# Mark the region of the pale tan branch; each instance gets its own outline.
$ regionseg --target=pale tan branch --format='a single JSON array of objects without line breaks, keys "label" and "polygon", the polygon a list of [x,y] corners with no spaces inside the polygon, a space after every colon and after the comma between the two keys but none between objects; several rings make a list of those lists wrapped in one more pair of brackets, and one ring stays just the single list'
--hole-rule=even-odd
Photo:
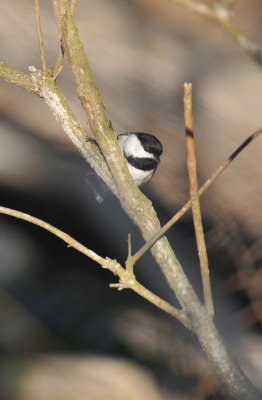
[{"label": "pale tan branch", "polygon": [[205,305],[210,316],[213,317],[214,312],[214,308],[211,289],[208,260],[203,227],[199,197],[198,180],[197,173],[196,156],[194,134],[193,123],[192,100],[192,84],[184,83],[184,115],[186,136],[187,158],[190,192],[191,205],[198,252],[203,288]]},{"label": "pale tan branch", "polygon": [[120,200],[122,204],[126,201],[130,191],[136,192],[136,197],[141,196],[141,192],[137,188],[128,171],[126,163],[118,144],[116,136],[111,123],[107,117],[105,107],[101,95],[94,82],[93,77],[86,54],[77,29],[73,19],[68,0],[54,0],[54,6],[56,18],[60,33],[63,48],[76,82],[77,94],[87,115],[89,124],[101,151],[106,161],[114,180],[117,190],[121,192]]},{"label": "pale tan branch", "polygon": [[[64,55],[61,48],[58,57],[57,55],[57,60],[54,69],[53,74],[53,78],[56,80],[61,72],[63,68],[63,65]],[[72,0],[70,7],[70,9],[72,16],[74,15],[76,7],[77,7],[78,1],[79,0]]]},{"label": "pale tan branch", "polygon": [[82,155],[115,195],[117,196],[117,191],[111,175],[98,147],[93,141],[88,140],[89,136],[78,122],[67,102],[65,97],[58,88],[51,74],[47,71],[44,73],[32,66],[29,67],[30,74],[26,74],[0,61],[0,76],[7,81],[27,90],[42,98],[49,108],[54,116],[60,124],[75,146]]},{"label": "pale tan branch", "polygon": [[186,327],[191,330],[192,328],[190,321],[187,316],[183,311],[178,309],[167,302],[146,288],[142,285],[136,280],[134,275],[126,270],[125,269],[125,273],[121,274],[119,283],[114,284],[110,284],[110,287],[117,288],[118,290],[122,290],[127,288],[131,289],[142,297],[144,298],[157,307],[161,309],[170,315],[174,317],[182,324]]},{"label": "pale tan branch", "polygon": [[83,245],[68,234],[48,223],[40,219],[20,211],[0,206],[0,214],[4,214],[26,221],[42,228],[48,231],[65,242],[68,246],[73,248],[99,264],[104,268],[110,270],[113,274],[118,276],[120,280],[118,284],[111,284],[112,287],[116,287],[119,289],[131,289],[142,297],[169,314],[175,317],[184,325],[190,329],[190,324],[185,314],[162,299],[147,289],[138,282],[137,281],[133,273],[126,270],[115,260],[108,258],[103,258],[90,249]]},{"label": "pale tan branch", "polygon": [[73,143],[86,160],[111,190],[111,191],[117,195],[116,188],[112,180],[111,175],[98,147],[93,141],[88,140],[88,136],[77,120],[69,107],[65,97],[57,86],[51,75],[43,74],[34,67],[30,67],[31,77],[35,87],[35,91],[44,101],[48,106],[53,114]]},{"label": "pale tan branch", "polygon": [[5,63],[1,61],[0,62],[0,77],[7,81],[8,82],[16,85],[30,92],[34,92],[35,91],[35,87],[33,82],[29,74],[26,74],[21,71],[11,67]]},{"label": "pale tan branch", "polygon": [[16,210],[0,206],[0,213],[14,217],[28,222],[38,226],[50,232],[62,240],[67,243],[67,245],[74,248],[86,256],[90,258],[101,265],[104,265],[106,260],[98,255],[94,252],[84,246],[69,235],[59,229],[44,221],[40,219],[23,212]]},{"label": "pale tan branch", "polygon": [[40,54],[42,64],[42,68],[44,72],[47,70],[47,66],[46,61],[44,46],[42,31],[41,21],[40,12],[39,0],[34,0],[35,14],[36,23],[38,39]]}]

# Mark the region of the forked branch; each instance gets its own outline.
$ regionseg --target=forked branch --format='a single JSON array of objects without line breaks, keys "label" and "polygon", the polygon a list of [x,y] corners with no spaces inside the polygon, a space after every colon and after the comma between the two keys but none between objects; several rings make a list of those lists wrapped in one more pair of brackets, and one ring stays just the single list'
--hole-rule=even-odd
[{"label": "forked branch", "polygon": [[131,289],[138,294],[162,310],[176,318],[186,327],[190,329],[190,324],[188,319],[185,314],[147,289],[137,281],[132,271],[130,271],[124,268],[115,260],[108,258],[109,257],[104,258],[100,256],[93,251],[82,244],[66,233],[50,224],[40,219],[23,212],[0,206],[0,214],[4,214],[26,221],[42,228],[48,231],[62,240],[70,246],[102,266],[104,268],[109,270],[119,278],[119,283],[109,285],[118,288],[119,290],[126,289]]}]

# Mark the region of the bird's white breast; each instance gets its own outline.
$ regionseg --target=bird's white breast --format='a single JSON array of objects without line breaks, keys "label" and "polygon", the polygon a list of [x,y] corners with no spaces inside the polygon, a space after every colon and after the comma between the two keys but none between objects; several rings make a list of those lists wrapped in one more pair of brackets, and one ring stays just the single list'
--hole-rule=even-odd
[{"label": "bird's white breast", "polygon": [[127,163],[128,168],[131,175],[137,185],[138,186],[139,186],[148,182],[151,178],[154,172],[155,171],[145,171],[138,169],[131,165],[132,164]]}]

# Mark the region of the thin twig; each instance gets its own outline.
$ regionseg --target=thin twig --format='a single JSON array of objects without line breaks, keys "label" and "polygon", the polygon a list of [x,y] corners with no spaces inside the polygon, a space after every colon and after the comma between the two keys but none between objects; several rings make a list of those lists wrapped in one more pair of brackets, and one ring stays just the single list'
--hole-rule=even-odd
[{"label": "thin twig", "polygon": [[125,278],[121,278],[119,283],[114,284],[110,284],[110,287],[120,290],[127,288],[131,289],[145,299],[156,306],[177,319],[186,327],[192,331],[192,327],[190,321],[187,316],[183,311],[178,309],[155,294],[146,288],[137,281],[136,280],[132,281],[127,274],[129,282],[125,283]]},{"label": "thin twig", "polygon": [[132,254],[132,241],[131,234],[128,234],[128,257],[126,258],[130,258]]},{"label": "thin twig", "polygon": [[109,285],[113,287],[117,287],[121,286],[121,289],[128,288],[132,290],[159,308],[178,319],[182,324],[190,329],[190,324],[187,317],[183,312],[148,290],[137,281],[134,275],[125,269],[115,260],[104,258],[100,256],[80,243],[72,237],[61,230],[46,222],[40,219],[20,211],[0,206],[0,214],[8,215],[28,222],[38,226],[50,232],[65,242],[68,246],[73,248],[99,264],[104,268],[108,269],[120,278],[120,283]]},{"label": "thin twig", "polygon": [[50,232],[68,244],[68,246],[72,247],[101,265],[104,265],[105,259],[101,257],[91,250],[89,249],[61,230],[42,220],[20,211],[0,206],[0,214],[4,214],[20,219],[24,220],[40,227]]},{"label": "thin twig", "polygon": [[47,66],[46,61],[44,47],[42,32],[41,23],[40,11],[39,0],[34,0],[35,10],[35,14],[37,30],[38,39],[40,54],[42,66],[42,68],[44,72],[47,70]]},{"label": "thin twig", "polygon": [[200,15],[210,19],[214,21],[220,25],[239,45],[261,68],[262,66],[262,52],[260,48],[242,31],[236,26],[233,20],[233,14],[232,10],[235,2],[228,0],[225,5],[221,2],[215,2],[214,6],[209,6],[203,3],[197,1],[191,0],[172,0],[173,2],[178,4],[190,10],[195,12]]},{"label": "thin twig", "polygon": [[[61,72],[63,68],[63,64],[64,56],[62,49],[61,47],[61,49],[58,56],[57,55],[57,60],[54,68],[53,75],[53,79],[56,80]],[[75,10],[78,2],[78,0],[72,0],[72,1],[70,5],[70,10],[72,15],[74,15]]]},{"label": "thin twig", "polygon": [[132,235],[128,234],[128,254],[126,262],[126,270],[133,274],[134,264],[132,256],[132,247],[131,236]]},{"label": "thin twig", "polygon": [[[166,224],[162,226],[160,230],[153,235],[138,251],[132,256],[134,264],[141,258],[143,254],[147,252],[177,221],[183,216],[185,215],[187,211],[191,208],[191,201],[189,200]],[[199,196],[203,195],[205,192],[224,171],[241,152],[243,150],[254,140],[262,134],[262,128],[252,134],[231,154],[223,164],[219,166],[216,170],[200,189],[199,192]]]},{"label": "thin twig", "polygon": [[201,214],[201,210],[198,191],[198,184],[195,145],[193,123],[192,100],[192,84],[184,83],[184,115],[186,136],[187,158],[190,192],[191,205],[197,245],[203,288],[205,305],[210,316],[213,316],[214,312],[209,272],[208,259],[205,241]]}]

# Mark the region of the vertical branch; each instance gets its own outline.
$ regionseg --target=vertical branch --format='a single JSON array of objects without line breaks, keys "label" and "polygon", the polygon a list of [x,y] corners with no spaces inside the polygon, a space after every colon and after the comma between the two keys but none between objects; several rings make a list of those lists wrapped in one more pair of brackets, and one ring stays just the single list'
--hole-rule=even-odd
[{"label": "vertical branch", "polygon": [[[54,68],[53,75],[55,81],[61,72],[63,68],[63,62],[64,56],[62,48],[62,44],[61,47],[61,49],[57,58],[57,60]],[[72,15],[74,15],[75,10],[78,2],[78,0],[72,0],[71,4],[70,5],[70,10]]]},{"label": "vertical branch", "polygon": [[184,84],[184,114],[186,134],[187,156],[188,171],[190,188],[190,194],[196,239],[200,264],[203,287],[205,305],[209,314],[213,317],[214,311],[210,281],[209,272],[207,252],[205,242],[202,222],[198,186],[197,171],[196,162],[195,145],[193,127],[192,100],[192,84]]},{"label": "vertical branch", "polygon": [[41,23],[40,13],[39,0],[34,0],[35,14],[36,23],[38,39],[39,44],[40,54],[42,66],[43,71],[46,71],[47,69],[45,54],[43,40],[42,32]]},{"label": "vertical branch", "polygon": [[128,234],[128,253],[126,263],[126,269],[128,272],[133,274],[134,264],[134,262],[132,256],[132,249],[131,234]]}]

